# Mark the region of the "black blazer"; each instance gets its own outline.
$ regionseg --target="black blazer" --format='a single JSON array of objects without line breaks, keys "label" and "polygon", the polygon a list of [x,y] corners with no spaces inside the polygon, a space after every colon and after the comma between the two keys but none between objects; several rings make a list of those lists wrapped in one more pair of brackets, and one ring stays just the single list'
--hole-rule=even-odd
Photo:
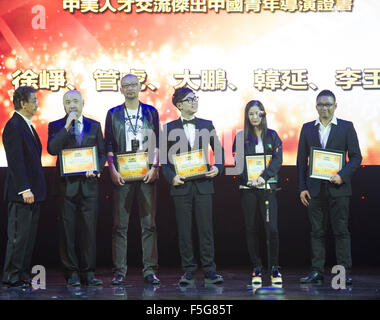
[{"label": "black blazer", "polygon": [[[160,152],[166,152],[166,154],[159,157],[162,165],[163,175],[170,185],[170,194],[174,196],[189,194],[191,187],[191,183],[194,182],[200,194],[210,194],[214,193],[214,188],[212,178],[201,178],[186,182],[182,185],[178,186],[172,186],[172,180],[176,175],[174,166],[169,158],[169,151],[172,146],[180,141],[187,141],[186,135],[183,126],[181,119],[178,119],[168,123],[164,127],[163,134],[166,138],[167,144],[166,150],[160,150]],[[211,121],[198,118],[196,118],[196,135],[193,149],[203,149],[208,158],[208,149],[210,144],[213,151],[219,150],[218,155],[215,159],[215,165],[219,170],[218,174],[221,175],[224,168],[224,151]],[[177,129],[179,134],[175,137],[175,141],[169,141],[168,137],[172,131]],[[208,133],[210,137],[209,141],[204,140],[205,136],[202,135],[202,130]],[[187,143],[187,151],[191,150],[189,143]],[[179,154],[181,150],[177,150],[176,154]]]},{"label": "black blazer", "polygon": [[[331,129],[325,149],[333,149],[343,151],[348,156],[349,160],[338,174],[340,175],[344,183],[339,186],[331,183],[328,184],[330,193],[333,197],[344,196],[350,196],[352,193],[351,182],[351,178],[353,174],[360,166],[362,158],[357,135],[352,122],[337,119],[337,125],[332,124]],[[319,136],[319,126],[315,124],[315,120],[304,124],[301,131],[299,141],[297,159],[298,185],[299,191],[308,190],[312,197],[317,196],[320,190],[321,180],[309,177],[309,170],[308,162],[312,146],[321,148]]]},{"label": "black blazer", "polygon": [[[282,155],[282,142],[278,135],[276,131],[269,129],[268,128],[265,141],[264,150],[265,154],[273,156],[269,165],[263,172],[260,176],[266,181],[273,177],[277,177],[279,171],[281,167],[283,158]],[[240,178],[241,184],[246,185],[248,180],[246,163],[245,156],[255,155],[257,154],[255,149],[256,145],[256,142],[251,134],[248,135],[247,141],[244,141],[244,131],[239,131],[234,140],[232,149],[235,156],[235,160],[237,164],[243,163],[244,165]],[[236,147],[236,139],[241,139],[244,143],[244,154],[237,152]],[[275,189],[277,184],[272,182],[270,185],[272,189]],[[243,156],[243,159],[240,158]]]},{"label": "black blazer", "polygon": [[3,143],[8,164],[8,168],[6,178],[4,189],[4,200],[20,202],[23,202],[23,196],[17,194],[30,188],[36,202],[42,201],[46,199],[46,184],[41,162],[41,158],[42,146],[37,133],[34,130],[34,137],[28,125],[25,121],[19,114],[15,112],[12,117],[7,123],[4,129],[3,136]]},{"label": "black blazer", "polygon": [[[79,191],[79,187],[82,186],[82,192],[85,197],[96,196],[98,195],[98,183],[97,178],[87,178],[82,175],[61,177],[60,162],[60,152],[64,149],[68,149],[78,147],[72,130],[67,131],[65,127],[67,116],[56,121],[49,123],[48,130],[48,152],[52,155],[58,155],[56,167],[56,186],[60,195],[65,195],[71,197],[76,195]],[[104,142],[100,122],[84,117],[83,118],[83,140],[80,147],[97,147],[99,166],[99,171],[103,170],[106,160]]]}]

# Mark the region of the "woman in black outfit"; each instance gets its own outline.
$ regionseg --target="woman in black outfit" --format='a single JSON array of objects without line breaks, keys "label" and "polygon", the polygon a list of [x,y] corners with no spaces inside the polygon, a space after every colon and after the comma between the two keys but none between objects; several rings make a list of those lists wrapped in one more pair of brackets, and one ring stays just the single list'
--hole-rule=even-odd
[{"label": "woman in black outfit", "polygon": [[[278,210],[276,194],[276,183],[273,183],[268,179],[273,178],[277,179],[277,174],[282,164],[282,142],[275,130],[267,129],[266,112],[261,102],[256,100],[252,100],[245,106],[244,123],[244,130],[237,133],[233,145],[233,151],[236,163],[244,164],[244,168],[240,178],[241,200],[244,215],[247,243],[250,259],[253,267],[252,280],[252,284],[257,285],[262,283],[262,264],[259,254],[258,230],[255,219],[258,211],[260,211],[262,219],[265,223],[266,219],[265,198],[268,195],[269,205],[269,218],[271,280],[272,284],[282,284],[282,277],[279,271],[279,265],[278,261],[279,251],[278,220]],[[257,179],[248,180],[246,160],[245,157],[253,155],[264,154],[264,150],[267,156],[272,156],[270,163]],[[265,191],[265,184],[270,189]],[[243,142],[239,144],[238,141]]]}]

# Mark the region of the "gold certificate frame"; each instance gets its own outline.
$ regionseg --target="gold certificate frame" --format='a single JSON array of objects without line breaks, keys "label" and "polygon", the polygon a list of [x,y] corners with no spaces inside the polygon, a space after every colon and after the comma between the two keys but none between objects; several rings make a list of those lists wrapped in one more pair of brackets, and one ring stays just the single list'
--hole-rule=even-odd
[{"label": "gold certificate frame", "polygon": [[310,156],[310,177],[313,178],[325,180],[330,180],[330,178],[339,172],[343,168],[345,159],[345,152],[337,150],[317,148],[312,146]]},{"label": "gold certificate frame", "polygon": [[116,162],[118,171],[122,177],[126,181],[135,181],[142,180],[149,171],[148,152],[129,152],[127,153],[120,153],[116,154]]},{"label": "gold certificate frame", "polygon": [[[264,154],[262,154],[258,155],[246,156],[246,160],[247,174],[248,181],[246,182],[256,179],[261,175],[265,168],[264,163]],[[265,156],[266,160],[266,167],[268,167],[272,158],[272,155],[267,155]],[[269,183],[277,183],[277,177],[272,177],[266,182]]]},{"label": "gold certificate frame", "polygon": [[206,157],[202,149],[198,149],[180,154],[174,155],[173,159],[175,168],[176,174],[184,177],[188,180],[193,179],[200,178],[204,177],[208,170],[207,162]]},{"label": "gold certificate frame", "polygon": [[99,172],[99,168],[97,148],[96,145],[92,147],[87,147],[67,149],[62,150],[60,154],[61,170],[61,176],[78,175],[85,174],[90,171],[97,173]]}]

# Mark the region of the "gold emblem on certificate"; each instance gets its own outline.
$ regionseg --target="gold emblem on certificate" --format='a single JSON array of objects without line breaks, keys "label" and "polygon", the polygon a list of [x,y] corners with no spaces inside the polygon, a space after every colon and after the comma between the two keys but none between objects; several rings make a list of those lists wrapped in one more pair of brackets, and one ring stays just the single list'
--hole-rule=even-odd
[{"label": "gold emblem on certificate", "polygon": [[71,175],[84,174],[89,171],[98,172],[98,157],[97,150],[96,146],[92,147],[85,147],[81,148],[65,149],[61,151],[60,159],[61,163],[61,176]]},{"label": "gold emblem on certificate", "polygon": [[325,149],[318,148],[312,147],[310,155],[310,177],[325,180],[330,180],[330,178],[339,172],[342,168],[344,163],[344,159],[345,153],[341,151]]},{"label": "gold emblem on certificate", "polygon": [[191,179],[200,178],[204,176],[208,171],[207,163],[206,158],[202,149],[198,149],[200,150],[196,150],[176,155],[174,155],[174,163],[176,174],[184,177],[187,179]]},{"label": "gold emblem on certificate", "polygon": [[[246,161],[247,173],[248,181],[250,181],[256,179],[261,175],[265,168],[264,163],[264,155],[253,155],[251,156],[246,156]],[[268,167],[272,158],[272,155],[267,155],[265,156],[266,160],[266,167]],[[269,183],[277,183],[277,180],[274,176],[267,181]]]},{"label": "gold emblem on certificate", "polygon": [[127,181],[133,181],[142,180],[149,170],[148,156],[148,152],[140,152],[136,153],[132,152],[130,153],[121,153],[116,155],[116,161],[119,173]]}]

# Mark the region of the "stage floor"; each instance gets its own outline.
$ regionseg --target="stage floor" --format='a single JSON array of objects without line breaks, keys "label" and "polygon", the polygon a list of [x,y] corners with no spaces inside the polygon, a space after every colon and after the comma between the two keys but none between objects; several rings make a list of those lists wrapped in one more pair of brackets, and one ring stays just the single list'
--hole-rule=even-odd
[{"label": "stage floor", "polygon": [[[285,300],[375,300],[380,299],[380,270],[370,269],[355,270],[352,275],[353,285],[344,289],[336,290],[332,288],[331,281],[334,275],[325,275],[324,285],[301,285],[298,280],[307,274],[307,270],[282,270],[284,282],[282,287],[286,292],[281,295],[257,295],[254,288],[249,285],[249,273],[247,269],[225,268],[217,271],[224,277],[224,284],[205,287],[203,280],[203,274],[199,271],[196,276],[196,286],[191,288],[181,288],[176,284],[181,275],[180,269],[162,269],[159,274],[161,285],[157,287],[145,285],[141,273],[137,270],[129,270],[126,279],[126,285],[115,287],[110,285],[112,276],[109,270],[97,270],[96,278],[103,280],[103,286],[97,287],[87,287],[73,288],[67,287],[62,275],[59,270],[47,270],[46,289],[34,289],[0,288],[0,300],[210,300],[264,300],[268,299]],[[269,278],[264,274],[263,288],[270,285]]]}]

